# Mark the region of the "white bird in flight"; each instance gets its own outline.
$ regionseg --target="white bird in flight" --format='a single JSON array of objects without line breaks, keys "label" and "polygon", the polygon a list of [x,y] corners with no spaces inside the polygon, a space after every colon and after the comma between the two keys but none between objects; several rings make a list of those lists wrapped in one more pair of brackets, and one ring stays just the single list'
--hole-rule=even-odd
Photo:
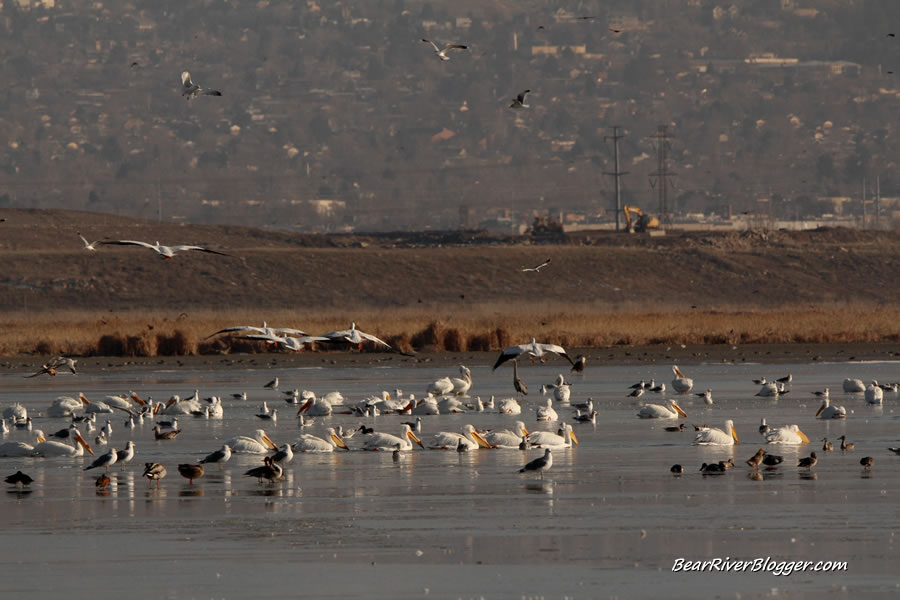
[{"label": "white bird in flight", "polygon": [[88,242],[87,240],[82,234],[78,233],[78,234],[84,245],[84,249],[88,251],[96,251],[96,246],[100,241]]},{"label": "white bird in flight", "polygon": [[207,90],[200,87],[192,82],[190,74],[188,71],[184,71],[181,76],[183,88],[182,94],[188,100],[200,95],[222,96],[221,92],[217,90]]},{"label": "white bird in flight", "polygon": [[327,333],[322,336],[333,342],[347,342],[361,347],[362,343],[367,340],[383,346],[389,349],[393,349],[390,345],[373,335],[359,331],[356,327],[356,323],[352,321],[350,330],[335,331]]},{"label": "white bird in flight", "polygon": [[446,54],[449,50],[456,49],[464,50],[468,48],[466,45],[454,44],[449,44],[442,49],[437,46],[433,41],[423,38],[422,42],[431,44],[433,46],[435,55],[442,61],[446,61],[451,59]]},{"label": "white bird in flight", "polygon": [[550,264],[551,260],[548,258],[547,260],[540,264],[534,267],[522,267],[521,270],[523,272],[539,272]]},{"label": "white bird in flight", "polygon": [[530,105],[525,104],[525,96],[532,90],[528,89],[516,95],[517,97],[513,99],[512,103],[510,104],[510,108],[517,109],[530,108]]},{"label": "white bird in flight", "polygon": [[146,242],[130,240],[119,240],[115,241],[104,241],[99,243],[106,245],[135,245],[144,247],[155,251],[164,259],[172,259],[178,252],[187,251],[196,251],[225,256],[230,256],[230,255],[200,246],[186,245],[169,246],[161,245],[157,240],[156,244],[150,244]]},{"label": "white bird in flight", "polygon": [[538,358],[543,362],[546,353],[552,353],[557,354],[567,359],[570,363],[572,362],[565,349],[558,345],[537,343],[534,337],[530,342],[526,344],[511,346],[504,349],[493,366],[493,371],[497,368],[504,362],[508,360],[517,358],[521,355],[526,354],[533,358]]}]

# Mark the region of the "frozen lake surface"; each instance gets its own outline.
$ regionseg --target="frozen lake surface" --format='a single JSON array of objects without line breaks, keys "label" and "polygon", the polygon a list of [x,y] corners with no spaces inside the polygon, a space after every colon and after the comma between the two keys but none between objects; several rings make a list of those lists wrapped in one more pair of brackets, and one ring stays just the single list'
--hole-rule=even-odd
[{"label": "frozen lake surface", "polygon": [[[81,470],[91,459],[0,458],[0,475],[22,470],[36,480],[26,492],[8,486],[0,498],[4,520],[1,548],[6,593],[45,597],[64,588],[74,597],[178,598],[608,598],[897,597],[895,534],[900,493],[900,459],[885,448],[900,445],[897,393],[885,392],[884,407],[867,406],[862,395],[841,392],[843,378],[900,380],[900,363],[795,364],[791,365],[711,364],[682,366],[697,390],[713,389],[712,407],[693,395],[678,398],[689,417],[683,434],[663,431],[671,422],[636,418],[639,403],[662,402],[664,396],[648,393],[636,401],[626,396],[632,383],[653,378],[670,386],[671,369],[659,366],[589,366],[584,375],[572,375],[572,403],[592,397],[600,415],[596,426],[575,425],[579,446],[553,452],[554,464],[543,480],[517,470],[543,450],[410,451],[395,463],[388,451],[296,455],[281,483],[259,485],[243,473],[261,462],[259,456],[235,455],[222,471],[214,466],[192,486],[176,472],[176,464],[197,461],[231,437],[264,428],[277,445],[295,440],[300,432],[295,407],[262,386],[277,374],[281,390],[341,391],[348,404],[396,387],[421,398],[428,383],[457,370],[431,367],[172,370],[85,369],[81,374],[24,379],[21,374],[0,374],[0,407],[21,401],[34,417],[34,427],[49,433],[68,426],[68,419],[39,417],[57,396],[84,393],[90,399],[130,391],[163,400],[174,394],[224,397],[224,420],[178,417],[182,432],[175,441],[155,441],[150,423],[127,431],[123,412],[110,414],[115,448],[133,438],[138,453],[125,472],[113,467],[108,495],[95,492],[96,471]],[[521,365],[520,375],[530,387],[521,418],[488,412],[424,417],[423,438],[436,431],[458,431],[469,422],[479,429],[510,427],[520,418],[530,430],[557,430],[558,423],[536,423],[541,383],[551,383],[566,363],[558,361],[543,365]],[[674,559],[703,560],[728,557],[732,560],[847,561],[846,572],[799,572],[780,577],[767,573],[672,573]],[[472,364],[472,397],[513,396],[511,368]],[[321,436],[334,423],[351,430],[363,423],[395,435],[407,417],[333,415],[301,431]],[[742,444],[734,447],[693,447],[693,423],[720,427],[732,418]],[[763,416],[771,426],[797,423],[813,442],[801,447],[765,445],[757,429]],[[777,399],[757,397],[752,378],[781,376],[792,373],[791,393]],[[813,416],[821,403],[810,393],[828,386],[833,404],[846,406],[848,419],[822,422]],[[786,460],[756,481],[744,461],[762,447]],[[140,477],[144,462],[163,462],[170,472],[158,489]],[[857,446],[853,452],[821,452],[822,439],[844,435]],[[723,475],[701,476],[699,465],[732,457],[737,467]],[[265,423],[254,416],[263,400],[280,411],[277,424]],[[815,449],[820,461],[809,473],[795,464]],[[876,458],[872,472],[864,472],[858,461],[863,455]],[[29,432],[11,431],[2,441],[29,440]],[[561,419],[571,422],[572,408],[556,404]],[[669,473],[675,462],[686,466],[683,476]],[[248,392],[247,401],[231,399],[232,392]]]}]

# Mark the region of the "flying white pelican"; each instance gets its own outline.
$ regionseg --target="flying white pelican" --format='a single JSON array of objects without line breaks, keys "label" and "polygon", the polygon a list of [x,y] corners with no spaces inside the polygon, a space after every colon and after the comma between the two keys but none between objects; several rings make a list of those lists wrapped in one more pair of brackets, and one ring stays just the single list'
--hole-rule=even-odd
[{"label": "flying white pelican", "polygon": [[498,413],[505,414],[516,415],[521,414],[522,410],[521,406],[515,398],[505,398],[498,401]]},{"label": "flying white pelican", "polygon": [[672,381],[672,387],[677,393],[682,394],[689,393],[693,386],[693,381],[691,378],[687,378],[677,366],[673,365],[672,367],[675,377]]},{"label": "flying white pelican", "polygon": [[545,448],[568,448],[579,443],[572,426],[564,422],[561,427],[562,435],[547,431],[536,431],[532,432],[527,435],[527,440],[530,445],[534,447]]},{"label": "flying white pelican", "polygon": [[[526,267],[524,265],[521,269],[522,272],[540,272],[542,268],[546,268],[550,263],[552,259],[548,258],[542,263],[534,267]],[[522,96],[524,100],[524,93]],[[525,93],[528,93],[529,89]]]},{"label": "flying white pelican", "polygon": [[210,90],[202,88],[192,82],[190,73],[187,70],[181,73],[182,89],[183,87],[182,95],[186,97],[187,101],[201,95],[216,96],[222,96],[221,92],[217,90]]},{"label": "flying white pelican", "polygon": [[528,436],[529,433],[523,421],[516,421],[514,430],[509,430],[489,431],[482,434],[482,436],[492,448],[511,449],[518,449],[523,436]]},{"label": "flying white pelican", "polygon": [[[525,96],[532,90],[527,89],[517,95],[517,97],[513,99],[509,107],[513,109],[519,109],[530,108],[530,105],[525,104]],[[530,270],[536,271],[540,269],[536,268],[534,269],[523,269],[523,271]],[[546,266],[546,262],[544,265],[538,265],[541,266]],[[547,262],[549,264],[549,258]]]},{"label": "flying white pelican", "polygon": [[98,241],[91,242],[89,243],[85,237],[78,231],[78,235],[83,243],[84,250],[89,251],[96,251],[96,246],[98,243]]},{"label": "flying white pelican", "polygon": [[573,363],[563,347],[553,344],[549,344],[537,343],[535,338],[531,338],[530,342],[526,344],[510,346],[504,349],[493,366],[494,370],[508,360],[515,359],[524,354],[529,355],[533,360],[537,358],[544,362],[546,353],[553,353],[563,357],[571,363]]},{"label": "flying white pelican", "polygon": [[822,405],[815,415],[821,419],[835,419],[846,418],[846,411],[843,406],[839,407],[831,406],[829,397],[825,397]]},{"label": "flying white pelican", "polygon": [[403,451],[413,450],[412,441],[424,448],[421,441],[412,430],[409,425],[403,424],[400,437],[380,432],[374,432],[365,436],[362,449],[367,450],[377,450],[388,451],[396,449]]},{"label": "flying white pelican", "polygon": [[433,41],[423,38],[421,41],[425,43],[429,43],[433,46],[435,55],[442,61],[450,60],[449,56],[447,56],[447,52],[454,49],[463,50],[469,48],[465,45],[455,44],[449,44],[442,49],[437,46]]},{"label": "flying white pelican", "polygon": [[292,445],[293,451],[305,453],[328,453],[333,452],[336,447],[346,450],[350,450],[343,438],[336,432],[335,428],[329,428],[325,431],[327,435],[325,439],[309,434],[301,434]]},{"label": "flying white pelican", "polygon": [[843,388],[844,392],[853,393],[860,392],[864,392],[866,389],[866,387],[862,380],[853,378],[846,378],[843,382]]},{"label": "flying white pelican", "polygon": [[552,456],[550,448],[546,448],[544,455],[527,463],[519,472],[522,473],[530,471],[538,471],[542,480],[543,478],[543,472],[552,467]]},{"label": "flying white pelican", "polygon": [[654,418],[667,419],[687,418],[686,414],[674,399],[669,399],[665,406],[656,404],[649,404],[642,406],[637,414],[638,417],[648,419]]},{"label": "flying white pelican", "polygon": [[879,386],[877,381],[873,380],[871,384],[865,389],[865,399],[868,404],[872,404],[881,405],[883,401],[883,389]]},{"label": "flying white pelican", "polygon": [[270,328],[264,320],[261,327],[249,326],[234,326],[222,329],[208,336],[204,339],[208,339],[222,333],[239,332],[249,332],[253,334],[274,338],[278,338],[286,336],[307,336],[306,332],[300,330],[291,328]]},{"label": "flying white pelican", "polygon": [[268,436],[264,430],[258,428],[255,432],[253,437],[239,436],[233,438],[225,442],[235,454],[265,454],[270,450],[277,450],[276,446]]},{"label": "flying white pelican", "polygon": [[810,441],[806,435],[802,432],[796,424],[779,427],[771,428],[765,435],[767,443],[774,444],[784,444],[791,445],[808,444]]},{"label": "flying white pelican", "polygon": [[258,334],[243,336],[244,339],[257,340],[261,340],[266,342],[294,352],[299,352],[305,349],[306,344],[314,342],[326,342],[330,340],[322,336],[305,336],[295,337]]},{"label": "flying white pelican", "polygon": [[356,323],[352,321],[350,330],[335,331],[327,333],[322,336],[333,342],[347,342],[356,345],[360,348],[365,341],[371,341],[389,349],[393,349],[390,345],[373,335],[360,331],[356,327]]},{"label": "flying white pelican", "polygon": [[156,252],[162,258],[172,260],[177,253],[187,251],[196,251],[225,256],[230,256],[230,255],[207,248],[201,246],[185,245],[168,246],[159,244],[158,240],[155,245],[142,241],[128,240],[118,240],[114,241],[104,241],[100,244],[107,245],[135,245],[150,249]]},{"label": "flying white pelican", "polygon": [[729,446],[739,444],[739,439],[734,427],[732,420],[726,420],[724,426],[724,430],[716,428],[710,428],[699,430],[697,433],[693,444],[698,445],[720,445]]},{"label": "flying white pelican", "polygon": [[433,449],[457,449],[461,443],[466,449],[477,449],[481,447],[488,448],[492,447],[481,434],[476,431],[473,425],[467,423],[463,428],[463,433],[450,432],[444,431],[433,434],[425,443],[425,447]]},{"label": "flying white pelican", "polygon": [[553,401],[551,398],[547,398],[545,406],[538,406],[536,409],[536,415],[537,421],[558,421],[558,415],[552,405]]}]

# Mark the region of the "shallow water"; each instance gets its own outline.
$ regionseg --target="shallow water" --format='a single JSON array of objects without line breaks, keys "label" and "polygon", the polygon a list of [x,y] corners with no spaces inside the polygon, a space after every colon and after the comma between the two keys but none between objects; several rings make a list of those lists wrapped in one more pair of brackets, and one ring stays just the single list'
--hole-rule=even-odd
[{"label": "shallow water", "polygon": [[[668,433],[661,429],[671,422],[636,419],[638,402],[626,397],[630,383],[653,377],[670,384],[671,370],[657,366],[589,367],[585,374],[572,377],[572,403],[592,396],[601,414],[597,426],[575,425],[579,446],[554,452],[554,464],[543,480],[516,471],[542,450],[411,451],[394,464],[389,453],[348,452],[296,455],[282,483],[261,485],[242,473],[260,462],[259,456],[236,456],[221,471],[213,467],[191,486],[177,474],[176,464],[196,461],[231,437],[264,428],[277,444],[294,441],[301,430],[281,394],[261,387],[277,374],[283,389],[340,390],[349,403],[397,387],[421,397],[427,383],[456,370],[430,367],[131,371],[121,368],[39,379],[0,374],[0,407],[21,401],[34,417],[34,427],[49,433],[67,426],[67,420],[38,417],[58,395],[85,393],[90,399],[131,390],[160,399],[176,394],[223,395],[224,420],[178,417],[183,433],[174,441],[155,441],[149,423],[129,432],[121,412],[110,415],[117,449],[133,438],[137,446],[135,461],[123,472],[114,466],[108,495],[95,493],[96,471],[82,472],[91,459],[0,458],[3,476],[21,469],[36,479],[28,492],[9,490],[0,497],[5,522],[0,557],[15,576],[8,590],[46,594],[65,584],[75,597],[94,595],[98,585],[110,596],[181,598],[224,598],[306,596],[345,598],[438,598],[755,597],[789,596],[870,597],[896,595],[894,532],[900,488],[900,459],[885,448],[900,445],[897,394],[886,393],[883,408],[867,407],[861,395],[840,392],[844,376],[895,381],[900,375],[898,362],[763,366],[719,364],[684,367],[698,391],[713,388],[714,406],[692,395],[678,399],[692,422],[718,427],[733,418],[742,445],[725,448],[691,446],[694,432]],[[556,425],[534,421],[542,383],[551,383],[564,363],[521,367],[530,392],[521,417],[484,413],[423,417],[425,432],[511,426],[520,417],[530,429],[556,430]],[[677,558],[698,559],[847,560],[847,571],[834,573],[672,573]],[[783,465],[755,481],[744,463],[763,444],[757,430],[761,416],[773,425],[797,423],[813,442],[807,447],[765,446],[786,459]],[[473,396],[512,396],[511,368],[472,365]],[[362,422],[396,434],[404,417],[359,418],[336,414],[302,430],[320,436],[331,423],[355,429]],[[778,399],[757,398],[752,378],[788,374],[794,375],[791,393]],[[808,392],[830,386],[833,404],[847,406],[847,420],[824,422],[813,417],[820,403]],[[158,489],[139,476],[144,462],[163,462],[170,471]],[[821,452],[821,438],[845,435],[857,445],[854,452]],[[722,475],[701,476],[698,465],[733,457],[738,467]],[[253,415],[263,400],[280,410],[278,423],[265,424]],[[814,449],[820,461],[809,473],[794,465]],[[865,455],[876,457],[871,473],[863,472],[858,460]],[[685,465],[686,473],[676,477],[668,471],[673,462]],[[27,439],[27,432],[13,431],[3,441]],[[232,400],[231,392],[248,391],[249,401]],[[659,402],[663,397],[648,392],[638,401]],[[561,418],[569,420],[573,410],[556,405]]]}]

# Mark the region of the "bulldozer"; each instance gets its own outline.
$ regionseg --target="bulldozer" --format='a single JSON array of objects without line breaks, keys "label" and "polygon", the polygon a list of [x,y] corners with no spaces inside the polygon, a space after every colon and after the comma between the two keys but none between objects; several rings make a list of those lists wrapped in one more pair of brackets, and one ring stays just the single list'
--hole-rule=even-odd
[{"label": "bulldozer", "polygon": [[657,229],[661,226],[659,220],[655,217],[647,215],[638,207],[627,206],[623,206],[623,211],[626,223],[626,228],[629,233],[642,232],[652,229]]}]

